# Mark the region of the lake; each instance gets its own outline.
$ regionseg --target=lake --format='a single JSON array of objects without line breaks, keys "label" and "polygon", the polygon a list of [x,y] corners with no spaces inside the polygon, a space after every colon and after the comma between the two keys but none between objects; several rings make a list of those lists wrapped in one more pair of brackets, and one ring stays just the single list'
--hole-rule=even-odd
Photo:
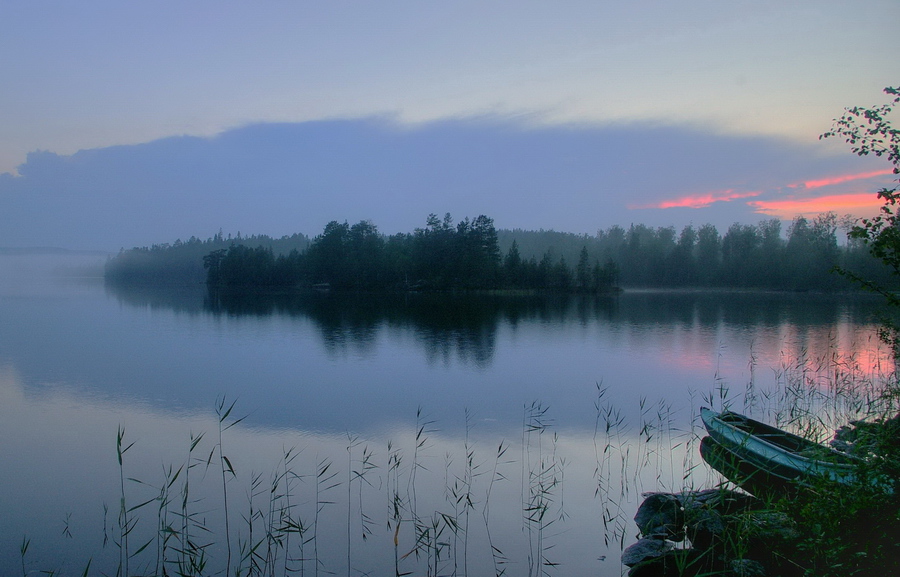
[{"label": "lake", "polygon": [[642,491],[711,487],[721,480],[698,459],[698,407],[725,404],[776,420],[783,396],[801,384],[812,403],[834,378],[876,379],[894,369],[877,336],[879,301],[871,298],[800,294],[627,291],[617,297],[449,295],[210,295],[201,287],[126,289],[104,286],[103,279],[75,274],[98,257],[0,256],[0,517],[0,574],[45,571],[112,573],[127,562],[130,574],[147,574],[206,556],[206,574],[255,566],[277,574],[497,574],[621,575],[620,551],[636,537],[632,518]]}]

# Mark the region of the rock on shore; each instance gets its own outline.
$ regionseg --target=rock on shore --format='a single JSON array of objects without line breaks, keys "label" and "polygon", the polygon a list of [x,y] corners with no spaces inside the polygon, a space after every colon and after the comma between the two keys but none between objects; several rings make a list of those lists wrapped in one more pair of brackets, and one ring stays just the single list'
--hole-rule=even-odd
[{"label": "rock on shore", "polygon": [[[629,577],[688,576],[714,572],[719,575],[741,577],[763,577],[767,575],[766,568],[770,561],[770,548],[767,544],[773,539],[790,539],[796,534],[792,521],[785,516],[763,509],[761,501],[749,495],[724,489],[712,489],[677,493],[647,493],[634,518],[640,533],[640,539],[623,551],[622,562],[629,567]],[[742,535],[741,539],[735,543],[733,535]]]}]

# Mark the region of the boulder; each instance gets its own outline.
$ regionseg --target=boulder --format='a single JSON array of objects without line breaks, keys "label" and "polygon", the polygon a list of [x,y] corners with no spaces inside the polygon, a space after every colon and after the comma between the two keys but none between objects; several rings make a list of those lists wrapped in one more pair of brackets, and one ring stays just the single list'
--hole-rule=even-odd
[{"label": "boulder", "polygon": [[646,537],[639,540],[624,550],[622,554],[622,563],[627,566],[632,567],[641,563],[665,556],[669,552],[674,548],[673,543],[664,539],[656,538]]},{"label": "boulder", "polygon": [[691,549],[672,549],[664,554],[637,564],[629,570],[628,577],[697,577],[704,575],[721,574],[721,567],[711,566],[709,562],[713,560],[708,556]]},{"label": "boulder", "polygon": [[669,493],[647,493],[642,495],[645,499],[639,507],[634,519],[642,537],[657,537],[680,541],[684,540],[684,514],[682,502],[677,495]]},{"label": "boulder", "polygon": [[[623,552],[622,563],[630,568],[629,577],[657,577],[669,575],[719,574],[746,577],[761,577],[765,575],[764,566],[753,558],[729,561],[726,534],[732,525],[752,519],[755,529],[748,535],[753,543],[744,543],[744,547],[758,549],[758,545],[770,539],[783,539],[790,536],[792,528],[788,520],[760,508],[760,500],[747,494],[723,489],[712,489],[677,493],[645,493],[634,519],[642,538]],[[679,547],[675,544],[681,542],[686,538],[690,540],[685,546]]]}]

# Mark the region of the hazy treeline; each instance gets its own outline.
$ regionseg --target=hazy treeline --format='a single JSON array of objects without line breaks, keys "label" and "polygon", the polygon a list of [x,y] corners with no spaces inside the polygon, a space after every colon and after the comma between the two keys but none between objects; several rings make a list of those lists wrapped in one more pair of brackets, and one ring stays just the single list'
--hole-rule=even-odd
[{"label": "hazy treeline", "polygon": [[785,226],[779,219],[764,220],[755,225],[735,223],[722,234],[713,224],[689,225],[678,231],[673,227],[650,227],[638,224],[626,228],[614,226],[590,236],[548,231],[500,231],[501,245],[515,241],[521,255],[541,255],[548,251],[557,258],[574,259],[586,247],[589,259],[610,260],[617,266],[621,285],[627,287],[660,287],[755,288],[781,290],[841,290],[854,288],[853,282],[833,271],[838,267],[854,272],[863,278],[881,282],[885,286],[896,287],[899,283],[861,241],[846,238],[846,230],[851,224],[848,219],[840,219],[833,213],[824,213],[814,218],[798,217]]},{"label": "hazy treeline", "polygon": [[306,251],[293,250],[286,254],[276,254],[270,247],[241,245],[216,250],[203,257],[208,272],[207,283],[212,286],[271,286],[275,287],[322,286],[340,290],[424,290],[545,289],[588,292],[608,291],[617,281],[614,265],[602,266],[584,253],[574,269],[563,259],[523,260],[514,243],[502,256],[497,232],[491,218],[482,215],[472,219],[466,218],[455,224],[448,213],[442,220],[432,213],[424,226],[412,232],[385,236],[368,220],[351,225],[332,220],[312,242]]},{"label": "hazy treeline", "polygon": [[265,236],[225,238],[220,234],[206,241],[197,240],[124,251],[107,263],[107,278],[114,281],[149,282],[203,282],[222,287],[254,286],[287,287],[326,285],[336,289],[367,290],[438,289],[540,289],[595,292],[615,287],[660,287],[759,288],[781,290],[840,290],[854,288],[850,281],[832,271],[836,265],[889,287],[899,284],[859,240],[837,241],[847,235],[835,214],[829,212],[810,219],[799,217],[786,226],[775,218],[752,225],[735,223],[722,234],[712,225],[652,228],[644,225],[614,226],[591,235],[551,231],[495,230],[491,217],[466,218],[455,224],[449,213],[442,219],[430,214],[424,227],[411,232],[385,236],[369,220],[353,224],[331,221],[313,241],[300,234],[275,240]]},{"label": "hazy treeline", "polygon": [[293,250],[304,251],[309,247],[309,238],[301,233],[276,239],[263,235],[243,237],[239,233],[233,238],[230,234],[226,237],[221,232],[204,241],[192,236],[188,241],[177,240],[173,243],[158,244],[150,247],[138,247],[128,250],[122,250],[105,264],[105,277],[107,281],[122,284],[185,284],[206,282],[207,272],[204,266],[204,258],[211,252],[218,250],[225,250],[233,246],[243,246],[262,247],[280,254]]}]

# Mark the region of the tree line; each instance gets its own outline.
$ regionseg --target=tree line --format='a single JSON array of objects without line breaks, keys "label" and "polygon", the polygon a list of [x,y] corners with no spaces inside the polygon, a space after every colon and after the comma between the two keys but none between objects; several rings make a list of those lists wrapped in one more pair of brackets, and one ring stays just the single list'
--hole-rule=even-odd
[{"label": "tree line", "polygon": [[124,285],[194,284],[206,282],[207,274],[204,264],[205,257],[213,251],[226,250],[233,246],[243,246],[262,247],[279,254],[293,250],[305,251],[309,245],[309,238],[301,233],[275,239],[265,235],[242,237],[240,233],[235,236],[225,236],[221,231],[205,241],[193,236],[185,242],[179,239],[172,243],[155,244],[149,247],[137,247],[127,250],[123,249],[116,255],[106,262],[104,275],[107,282]]},{"label": "tree line", "polygon": [[651,227],[637,223],[627,228],[614,226],[591,235],[579,235],[549,231],[503,231],[500,239],[516,241],[522,254],[549,250],[557,258],[574,259],[586,247],[590,261],[613,262],[619,271],[619,281],[623,287],[678,288],[690,287],[713,288],[746,288],[776,290],[846,290],[854,288],[854,283],[844,275],[835,273],[836,268],[897,287],[897,278],[874,257],[865,243],[850,234],[857,221],[849,217],[841,217],[829,212],[810,218],[799,216],[786,225],[777,219],[764,220],[754,225],[734,223],[723,234],[712,224],[686,226],[679,231],[674,227]]},{"label": "tree line", "polygon": [[455,223],[448,213],[442,219],[433,214],[427,218],[426,225],[413,232],[384,236],[370,220],[352,224],[329,221],[322,233],[315,237],[306,251],[293,250],[286,254],[276,254],[270,247],[238,245],[212,251],[204,257],[208,285],[220,287],[264,286],[271,287],[325,287],[338,290],[378,291],[385,290],[437,290],[548,289],[587,292],[608,291],[617,283],[617,272],[610,262],[605,268],[597,262],[591,262],[586,251],[573,269],[563,259],[526,260],[519,254],[514,240],[505,256],[501,255],[498,233],[491,218],[483,215]]},{"label": "tree line", "polygon": [[278,239],[262,236],[226,238],[220,234],[203,242],[198,239],[120,252],[106,264],[107,280],[122,283],[205,282],[212,287],[327,287],[337,290],[379,291],[388,290],[467,290],[510,289],[579,292],[604,292],[616,287],[697,288],[746,288],[780,290],[844,290],[854,288],[848,279],[833,272],[836,267],[893,287],[898,283],[860,240],[849,237],[839,244],[839,235],[852,229],[854,222],[827,212],[812,218],[798,217],[785,227],[778,219],[764,220],[755,225],[735,223],[722,234],[712,225],[676,227],[614,226],[591,235],[552,231],[496,230],[492,219],[483,215],[454,223],[452,216],[429,215],[424,226],[411,232],[384,236],[370,220],[352,224],[331,221],[314,240],[299,234]]}]

